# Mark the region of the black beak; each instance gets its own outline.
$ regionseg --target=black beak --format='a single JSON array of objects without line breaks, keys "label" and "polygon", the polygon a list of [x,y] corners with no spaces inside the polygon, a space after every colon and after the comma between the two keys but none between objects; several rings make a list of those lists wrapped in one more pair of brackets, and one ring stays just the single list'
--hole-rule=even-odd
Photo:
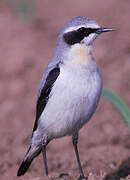
[{"label": "black beak", "polygon": [[115,30],[111,28],[100,27],[102,28],[98,28],[96,31],[97,35],[98,34],[106,32],[113,31]]}]

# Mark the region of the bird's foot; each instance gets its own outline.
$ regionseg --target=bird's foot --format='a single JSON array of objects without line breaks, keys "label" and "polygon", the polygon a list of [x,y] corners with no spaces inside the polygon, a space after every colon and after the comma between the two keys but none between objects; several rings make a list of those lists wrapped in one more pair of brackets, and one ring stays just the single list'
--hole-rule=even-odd
[{"label": "bird's foot", "polygon": [[84,176],[85,175],[79,175],[81,176],[77,179],[80,180],[85,180],[89,178]]}]

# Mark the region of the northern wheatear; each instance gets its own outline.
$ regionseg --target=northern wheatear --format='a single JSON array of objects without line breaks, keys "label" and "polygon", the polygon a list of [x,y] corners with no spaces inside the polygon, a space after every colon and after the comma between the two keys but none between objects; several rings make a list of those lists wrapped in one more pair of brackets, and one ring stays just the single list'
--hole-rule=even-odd
[{"label": "northern wheatear", "polygon": [[78,133],[80,129],[86,124],[91,117],[95,111],[99,101],[101,95],[102,87],[102,78],[100,72],[96,63],[92,55],[92,46],[93,42],[99,34],[113,30],[111,28],[107,28],[101,27],[93,20],[89,19],[85,17],[75,17],[68,21],[59,35],[56,49],[54,55],[44,73],[40,83],[38,94],[37,104],[36,109],[36,120],[34,126],[30,147],[18,171],[18,176],[23,175],[28,169],[33,159],[40,154],[42,150],[46,176],[48,176],[48,169],[46,155],[46,146],[52,139],[57,138],[64,137],[62,136],[72,135],[72,140],[75,151],[80,173],[79,179],[85,178],[80,161],[77,145],[78,141]]}]

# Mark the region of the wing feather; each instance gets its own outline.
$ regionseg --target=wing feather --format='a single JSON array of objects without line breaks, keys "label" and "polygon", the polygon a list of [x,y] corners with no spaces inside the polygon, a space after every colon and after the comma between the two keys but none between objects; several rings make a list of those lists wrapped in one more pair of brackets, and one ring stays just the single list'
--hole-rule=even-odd
[{"label": "wing feather", "polygon": [[51,91],[52,87],[60,73],[60,69],[58,65],[56,65],[56,67],[51,70],[47,76],[46,80],[45,81],[44,85],[40,92],[40,94],[37,101],[36,110],[36,118],[33,130],[34,132],[37,128],[38,122],[38,120],[40,117],[47,103],[49,96],[49,95]]}]

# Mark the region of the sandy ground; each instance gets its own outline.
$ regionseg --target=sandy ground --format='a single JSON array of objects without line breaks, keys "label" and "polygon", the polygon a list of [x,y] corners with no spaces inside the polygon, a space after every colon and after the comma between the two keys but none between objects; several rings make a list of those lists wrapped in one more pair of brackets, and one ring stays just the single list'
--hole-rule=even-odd
[{"label": "sandy ground", "polygon": [[[111,0],[107,1],[101,0],[86,1],[82,0],[78,1],[72,0],[68,1],[64,0],[60,1],[36,0],[36,11],[32,19],[26,22],[22,19],[15,16],[7,4],[1,0],[0,5],[0,80],[1,84],[0,89],[0,110],[1,114],[0,127],[0,179],[3,180],[41,180],[45,179],[43,166],[42,155],[34,160],[27,174],[22,177],[16,178],[17,170],[27,150],[31,136],[35,114],[35,108],[37,93],[37,86],[44,70],[50,58],[52,57],[56,43],[58,34],[66,21],[70,18],[76,16],[85,16],[95,19],[101,26],[112,27],[117,31],[103,35],[95,42],[94,55],[101,70],[103,76],[104,86],[109,88],[123,97],[130,106],[130,21],[130,4],[129,0]],[[118,113],[107,101],[102,98],[99,107],[89,123],[80,131],[79,146],[80,155],[85,175],[89,176],[88,180],[109,180],[130,179],[130,146],[130,128],[122,120]],[[71,137],[66,137],[61,139],[55,140],[48,145],[47,150],[49,172],[51,179],[63,179],[74,180],[79,177],[79,173],[71,141]]]}]

